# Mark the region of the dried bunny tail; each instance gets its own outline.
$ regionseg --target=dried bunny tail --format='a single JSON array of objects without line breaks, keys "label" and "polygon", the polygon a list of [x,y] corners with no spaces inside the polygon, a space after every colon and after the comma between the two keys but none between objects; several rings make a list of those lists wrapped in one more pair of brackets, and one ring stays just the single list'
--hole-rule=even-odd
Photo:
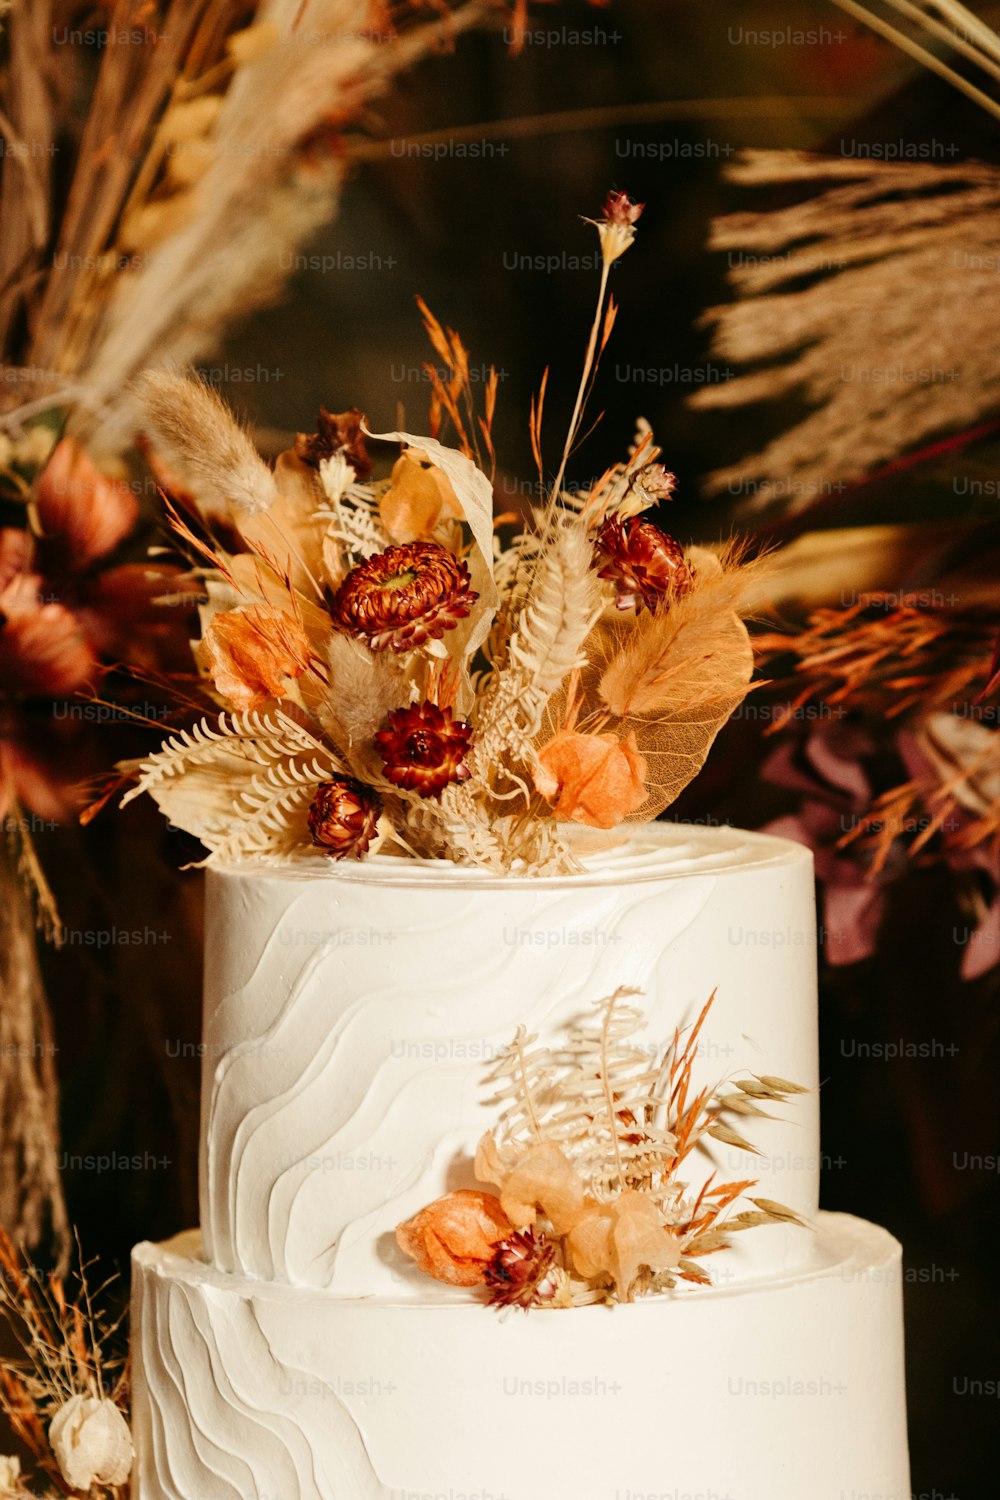
[{"label": "dried bunny tail", "polygon": [[201,494],[222,496],[234,514],[257,514],[268,509],[278,497],[274,476],[219,395],[199,381],[163,371],[148,370],[136,381],[137,399],[146,425],[169,459],[180,467]]}]

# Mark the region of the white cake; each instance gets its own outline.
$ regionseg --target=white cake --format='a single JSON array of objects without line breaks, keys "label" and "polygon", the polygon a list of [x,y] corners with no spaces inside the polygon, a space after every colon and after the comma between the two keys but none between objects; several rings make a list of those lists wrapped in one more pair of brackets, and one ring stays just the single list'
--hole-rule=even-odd
[{"label": "white cake", "polygon": [[[376,857],[356,865],[304,858],[294,866],[250,865],[208,871],[200,1231],[134,1255],[134,1419],[138,1500],[488,1500],[682,1500],[833,1500],[872,1494],[899,1500],[909,1495],[903,1394],[900,1249],[886,1232],[844,1216],[818,1214],[819,1142],[813,882],[810,853],[790,842],[721,828],[654,825],[636,831],[627,844],[586,858],[586,874],[556,879],[503,879],[445,864]],[[496,1312],[478,1292],[429,1280],[397,1249],[394,1228],[445,1191],[474,1185],[475,1143],[497,1120],[484,1075],[521,1023],[544,1039],[562,1033],[600,997],[623,983],[644,990],[649,1048],[660,1050],[717,993],[694,1070],[699,1088],[738,1074],[779,1075],[811,1090],[754,1127],[756,1192],[810,1221],[760,1226],[709,1260],[715,1286],[688,1288],[622,1305]],[[684,1169],[694,1187],[712,1172],[746,1176],[747,1156],[715,1141]]]}]

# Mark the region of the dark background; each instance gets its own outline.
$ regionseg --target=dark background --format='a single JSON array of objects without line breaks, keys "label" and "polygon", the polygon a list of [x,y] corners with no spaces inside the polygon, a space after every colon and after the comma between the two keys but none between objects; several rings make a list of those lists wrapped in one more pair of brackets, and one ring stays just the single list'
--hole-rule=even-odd
[{"label": "dark background", "polygon": [[[463,37],[454,54],[422,64],[343,147],[354,162],[337,221],[309,250],[282,303],[240,329],[204,372],[275,446],[297,429],[311,430],[316,407],[362,406],[375,428],[425,425],[428,390],[418,371],[427,352],[413,297],[420,292],[441,319],[461,332],[477,368],[495,364],[502,376],[496,432],[503,486],[534,477],[527,435],[528,403],[546,365],[552,368],[545,451],[554,468],[575,387],[597,284],[594,231],[582,223],[614,185],[647,204],[637,240],[612,277],[622,310],[596,399],[607,415],[575,466],[579,480],[623,453],[639,414],[650,419],[681,486],[669,523],[681,539],[726,535],[734,522],[726,503],[701,499],[698,478],[790,421],[792,407],[724,417],[687,411],[684,398],[701,383],[727,375],[709,356],[699,313],[727,296],[725,258],[705,251],[710,217],[747,202],[723,179],[726,162],[748,145],[853,151],[856,141],[935,140],[962,156],[996,157],[996,123],[821,0],[787,5],[621,0],[601,10],[571,3],[535,7],[525,53],[511,59],[502,35]],[[998,1179],[967,1164],[975,1156],[997,1158],[996,1068],[1000,1029],[996,976],[962,983],[956,933],[965,923],[946,872],[932,865],[895,889],[877,958],[835,970],[821,956],[824,1206],[875,1218],[903,1240],[914,1495],[943,1500],[992,1500],[997,1488],[989,1441],[997,1426],[989,1398],[963,1394],[970,1380],[996,1381]],[[69,933],[103,925],[156,929],[144,946],[104,953],[70,945],[45,957],[62,1071],[67,1194],[86,1249],[125,1263],[133,1240],[162,1237],[196,1221],[200,913],[198,874],[175,874],[197,848],[162,826],[154,810],[135,807],[84,832],[48,830],[43,841]],[[788,803],[761,779],[760,734],[743,722],[725,731],[704,778],[675,813],[761,827]],[[918,474],[845,497],[827,525],[957,514],[951,470]],[[868,1043],[933,1042],[933,1056],[915,1060],[860,1056]],[[772,36],[784,28],[817,30],[815,41]],[[118,1155],[100,1170],[88,1158]]]}]

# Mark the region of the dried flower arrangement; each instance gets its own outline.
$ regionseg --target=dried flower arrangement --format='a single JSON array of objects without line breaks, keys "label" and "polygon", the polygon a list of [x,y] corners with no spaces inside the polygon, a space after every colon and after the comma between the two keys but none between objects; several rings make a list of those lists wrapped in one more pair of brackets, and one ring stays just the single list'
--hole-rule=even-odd
[{"label": "dried flower arrangement", "polygon": [[489,1077],[502,1086],[493,1102],[506,1105],[497,1130],[484,1136],[476,1154],[475,1175],[495,1191],[456,1190],[435,1201],[397,1229],[399,1247],[430,1277],[455,1286],[486,1288],[492,1305],[564,1308],[600,1301],[630,1301],[639,1295],[669,1290],[680,1281],[712,1285],[701,1259],[730,1245],[730,1234],[784,1221],[808,1227],[795,1212],[767,1198],[749,1197],[751,1208],[731,1213],[732,1205],[756,1185],[752,1179],[715,1183],[714,1173],[696,1193],[678,1177],[686,1160],[708,1137],[752,1154],[755,1149],[729,1120],[767,1116],[761,1104],[783,1104],[804,1089],[777,1076],[735,1078],[730,1092],[692,1089],[692,1067],[714,994],[686,1033],[677,1032],[659,1060],[636,1041],[644,1014],[628,1001],[640,992],[621,987],[597,1003],[596,1022],[573,1029],[562,1046],[542,1047],[521,1029]]},{"label": "dried flower arrangement", "polygon": [[[4,1230],[0,1230],[0,1318],[21,1350],[21,1357],[0,1359],[0,1409],[58,1495],[87,1497],[91,1500],[126,1500],[133,1455],[128,1419],[129,1387],[124,1335],[119,1336],[125,1315],[106,1314],[101,1305],[110,1283],[92,1289],[88,1282],[89,1266],[80,1259],[68,1278],[27,1265]],[[0,1497],[31,1494],[16,1457],[0,1457]]]},{"label": "dried flower arrangement", "polygon": [[[495,375],[485,386],[484,411],[477,412],[462,341],[423,308],[427,332],[450,377],[432,369],[431,436],[368,433],[360,413],[322,414],[318,431],[267,467],[214,394],[194,381],[152,372],[144,378],[142,399],[154,451],[170,471],[172,526],[196,566],[204,589],[195,691],[216,710],[122,773],[135,781],[126,799],[148,791],[173,822],[199,837],[216,861],[262,855],[286,858],[312,846],[338,859],[375,850],[475,864],[498,872],[559,873],[577,868],[560,823],[605,828],[656,817],[698,772],[718,731],[749,689],[754,663],[744,613],[755,568],[744,565],[735,548],[685,550],[644,513],[674,487],[643,424],[628,458],[574,496],[563,491],[567,463],[581,436],[587,398],[616,317],[608,272],[633,241],[640,206],[613,192],[596,227],[603,253],[600,289],[572,420],[554,481],[545,485],[541,446],[545,379],[531,413],[531,433],[542,496],[527,527],[504,542],[493,515],[491,426],[497,387]],[[404,445],[388,481],[371,481],[365,437]],[[447,423],[455,431],[456,448],[438,440]]]}]

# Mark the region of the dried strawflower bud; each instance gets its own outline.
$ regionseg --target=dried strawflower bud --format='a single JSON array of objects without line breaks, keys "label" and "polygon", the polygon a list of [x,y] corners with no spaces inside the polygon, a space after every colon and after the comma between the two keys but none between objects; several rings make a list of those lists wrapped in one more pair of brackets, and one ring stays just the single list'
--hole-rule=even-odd
[{"label": "dried strawflower bud", "polygon": [[562,730],[540,749],[534,775],[535,787],[550,803],[557,818],[603,829],[613,828],[641,807],[649,794],[646,784],[647,764],[639,749],[632,731],[624,741],[612,733],[587,734]]},{"label": "dried strawflower bud", "polygon": [[600,219],[594,221],[599,233],[603,258],[606,266],[618,259],[631,245],[635,237],[635,226],[643,211],[644,205],[632,201],[626,193],[619,191],[612,191],[607,194]]},{"label": "dried strawflower bud", "polygon": [[375,740],[384,762],[384,775],[395,785],[423,796],[439,796],[448,784],[467,780],[471,773],[464,759],[471,743],[472,729],[467,721],[453,718],[450,710],[426,702],[390,711],[387,728],[376,733]]},{"label": "dried strawflower bud", "polygon": [[555,1245],[544,1234],[533,1228],[517,1232],[497,1245],[493,1259],[486,1270],[485,1281],[491,1292],[490,1303],[499,1306],[517,1306],[525,1309],[548,1305],[567,1305],[569,1301],[568,1277],[556,1263]]},{"label": "dried strawflower bud", "polygon": [[108,1398],[77,1394],[68,1399],[57,1411],[49,1427],[49,1442],[63,1478],[73,1491],[89,1492],[93,1485],[122,1485],[128,1478],[132,1468],[133,1450],[127,1421],[118,1406]]},{"label": "dried strawflower bud", "polygon": [[654,500],[665,500],[672,497],[676,488],[676,476],[659,463],[653,463],[645,466],[634,479],[634,487],[643,491],[645,495]]},{"label": "dried strawflower bud", "polygon": [[314,435],[297,434],[294,447],[295,455],[304,463],[318,469],[323,461],[340,454],[350,466],[359,480],[366,480],[371,472],[371,463],[362,433],[363,415],[356,407],[339,414],[330,413],[324,406],[317,417],[317,431]]},{"label": "dried strawflower bud", "polygon": [[390,548],[365,560],[351,571],[338,588],[331,605],[331,616],[343,630],[365,641],[373,651],[391,649],[396,652],[414,649],[433,637],[437,639],[468,615],[478,595],[471,587],[468,566],[437,542],[421,541]]},{"label": "dried strawflower bud", "polygon": [[341,859],[352,856],[360,859],[367,851],[374,836],[382,808],[381,800],[376,791],[358,780],[344,775],[323,783],[317,788],[309,808],[307,819],[312,842],[334,858]]},{"label": "dried strawflower bud", "polygon": [[397,1228],[396,1237],[400,1248],[413,1259],[425,1274],[452,1285],[471,1286],[483,1283],[499,1242],[511,1235],[513,1228],[495,1196],[478,1190],[458,1190],[439,1198]]},{"label": "dried strawflower bud", "polygon": [[602,523],[594,544],[594,566],[598,568],[600,577],[615,584],[619,610],[634,608],[640,612],[644,606],[654,613],[690,590],[693,580],[693,573],[678,542],[654,524],[636,515],[624,521],[613,515]]}]

